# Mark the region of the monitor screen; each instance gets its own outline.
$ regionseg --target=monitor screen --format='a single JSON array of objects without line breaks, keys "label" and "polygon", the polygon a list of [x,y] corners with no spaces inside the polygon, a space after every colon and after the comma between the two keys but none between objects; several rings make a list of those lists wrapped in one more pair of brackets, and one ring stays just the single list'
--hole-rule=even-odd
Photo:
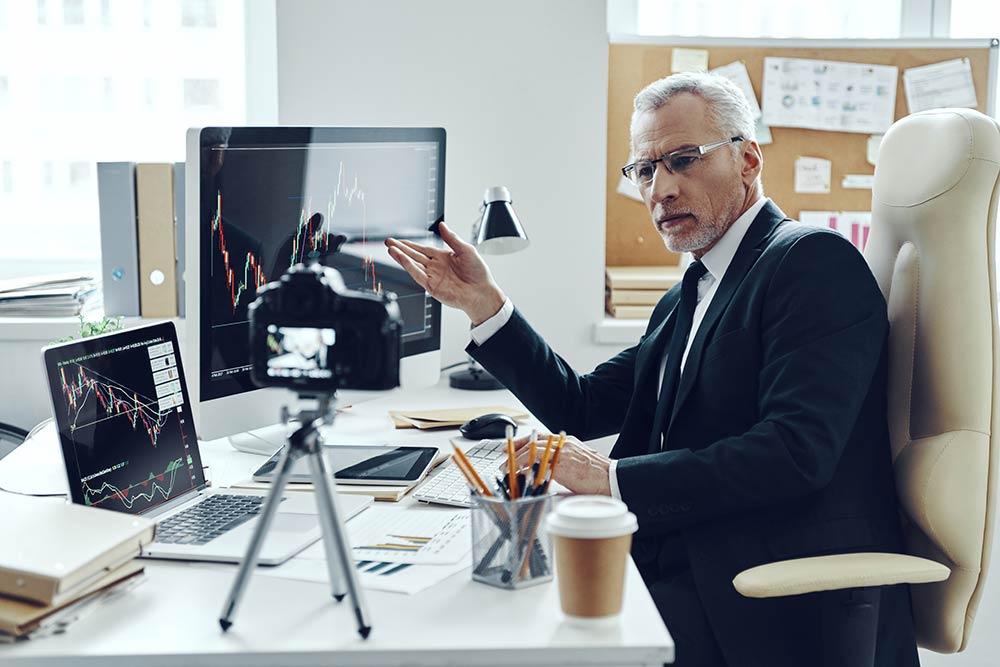
[{"label": "monitor screen", "polygon": [[143,513],[189,491],[203,487],[205,483],[174,326],[167,322],[49,347],[44,354],[52,402],[73,502],[127,513]]},{"label": "monitor screen", "polygon": [[261,285],[277,279],[293,264],[318,262],[339,270],[347,288],[396,293],[403,321],[402,357],[440,349],[440,306],[389,257],[383,242],[389,236],[433,244],[432,225],[443,217],[445,130],[438,128],[272,128],[202,128],[199,137],[199,278],[197,287],[188,282],[188,289],[198,289],[199,384],[201,401],[209,401],[256,389],[250,378],[247,309]]}]

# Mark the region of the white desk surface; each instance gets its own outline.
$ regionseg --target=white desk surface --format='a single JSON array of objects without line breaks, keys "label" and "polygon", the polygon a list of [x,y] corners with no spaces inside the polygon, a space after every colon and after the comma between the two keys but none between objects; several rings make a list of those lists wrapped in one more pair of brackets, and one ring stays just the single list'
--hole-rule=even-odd
[{"label": "white desk surface", "polygon": [[[229,632],[223,635],[216,621],[236,570],[232,565],[187,563],[147,560],[145,581],[122,597],[104,605],[72,625],[65,635],[0,647],[0,661],[7,665],[248,665],[426,666],[625,665],[658,666],[673,659],[673,643],[633,563],[629,563],[622,620],[615,629],[582,630],[564,623],[559,607],[556,582],[517,591],[500,590],[470,580],[468,569],[415,596],[365,590],[374,629],[368,640],[359,639],[349,601],[333,602],[326,585],[260,576],[253,577]],[[329,438],[336,442],[387,442],[401,444],[447,443],[456,431],[419,432],[414,429],[394,430],[385,411],[390,408],[455,407],[478,405],[521,405],[506,392],[458,392],[444,384],[418,392],[398,391],[380,399],[352,407],[339,415]],[[201,443],[203,457],[217,486],[245,479],[264,458],[234,451],[225,440]],[[401,506],[414,502],[405,498]]]}]

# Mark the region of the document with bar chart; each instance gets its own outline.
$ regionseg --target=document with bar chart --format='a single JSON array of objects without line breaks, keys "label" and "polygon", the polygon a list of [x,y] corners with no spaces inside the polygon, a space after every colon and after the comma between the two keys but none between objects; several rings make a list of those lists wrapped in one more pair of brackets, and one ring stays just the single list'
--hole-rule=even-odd
[{"label": "document with bar chart", "polygon": [[398,508],[384,508],[376,506],[370,508],[347,524],[354,560],[376,563],[453,564],[467,559],[471,548],[469,514],[468,510],[450,510],[435,508],[408,508],[401,512]]}]

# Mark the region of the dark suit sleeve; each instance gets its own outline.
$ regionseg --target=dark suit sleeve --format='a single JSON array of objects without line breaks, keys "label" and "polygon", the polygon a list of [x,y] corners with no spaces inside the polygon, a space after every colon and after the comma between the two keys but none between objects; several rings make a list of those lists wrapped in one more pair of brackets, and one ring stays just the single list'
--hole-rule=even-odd
[{"label": "dark suit sleeve", "polygon": [[761,365],[758,379],[759,421],[740,436],[725,438],[700,449],[677,449],[620,460],[616,469],[623,499],[640,519],[640,530],[646,534],[667,532],[732,513],[782,503],[821,489],[831,480],[863,404],[879,362],[888,327],[884,300],[862,256],[845,240],[828,231],[803,235],[789,247],[767,285],[761,308]]},{"label": "dark suit sleeve", "polygon": [[632,394],[637,346],[627,349],[600,365],[591,373],[579,376],[562,357],[556,354],[530,326],[516,309],[508,323],[480,346],[472,342],[466,350],[515,394],[534,416],[553,432],[563,430],[584,440],[596,438],[616,433],[620,430]]}]

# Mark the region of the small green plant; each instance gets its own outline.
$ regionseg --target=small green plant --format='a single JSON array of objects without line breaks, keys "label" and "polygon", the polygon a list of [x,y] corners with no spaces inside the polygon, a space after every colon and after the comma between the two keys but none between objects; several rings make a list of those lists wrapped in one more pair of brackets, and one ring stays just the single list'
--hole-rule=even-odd
[{"label": "small green plant", "polygon": [[[104,317],[98,321],[85,321],[82,315],[79,318],[79,330],[81,338],[86,338],[120,330],[124,328],[122,316],[110,317]],[[57,343],[67,342],[75,338],[71,335],[55,341]]]}]

